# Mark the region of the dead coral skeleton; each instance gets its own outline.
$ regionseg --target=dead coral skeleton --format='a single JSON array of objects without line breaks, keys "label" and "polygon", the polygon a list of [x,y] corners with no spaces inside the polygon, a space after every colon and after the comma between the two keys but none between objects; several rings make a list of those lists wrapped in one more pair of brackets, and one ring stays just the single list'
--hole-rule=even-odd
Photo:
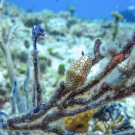
[{"label": "dead coral skeleton", "polygon": [[[101,106],[124,98],[132,95],[135,91],[135,82],[127,86],[125,80],[130,79],[134,77],[135,73],[133,72],[135,68],[135,64],[132,64],[132,66],[127,74],[122,72],[118,71],[117,67],[119,63],[124,61],[129,58],[132,50],[135,44],[135,31],[131,38],[127,42],[121,49],[117,56],[121,54],[125,57],[117,57],[117,59],[112,58],[106,65],[105,69],[100,69],[103,71],[97,76],[93,80],[89,80],[87,84],[82,85],[87,78],[88,73],[89,69],[99,63],[98,62],[107,58],[101,54],[99,49],[102,42],[99,37],[95,42],[94,49],[94,53],[95,57],[93,59],[86,55],[82,52],[81,58],[76,61],[69,69],[66,76],[67,76],[66,83],[61,82],[59,86],[55,91],[53,95],[48,102],[42,102],[42,90],[38,76],[39,75],[38,64],[38,55],[37,44],[38,38],[44,34],[44,29],[39,25],[33,27],[32,31],[33,49],[32,54],[33,58],[34,74],[33,95],[32,100],[33,104],[33,108],[31,108],[26,111],[24,106],[19,102],[22,96],[19,90],[15,75],[12,66],[11,74],[11,84],[13,85],[12,90],[12,98],[11,96],[12,102],[13,111],[15,114],[17,108],[20,114],[16,114],[11,116],[7,116],[4,112],[0,112],[0,127],[6,131],[12,133],[12,131],[21,132],[37,130],[42,131],[46,133],[54,133],[60,135],[75,135],[75,133],[71,133],[62,128],[62,126],[55,126],[51,124],[65,117],[75,116],[76,115]],[[125,83],[122,87],[112,86],[112,83],[104,79],[107,77],[112,78],[110,77],[116,75],[111,73],[114,72],[119,74],[116,79],[116,80],[120,78],[124,80],[123,83]],[[11,62],[6,64],[8,69],[12,64],[12,60],[10,52],[9,47],[5,47],[9,44],[10,40],[5,43],[2,38],[2,28],[0,31],[1,36],[0,37],[0,43],[1,49],[5,52],[8,50],[8,54]],[[94,88],[95,92],[86,98],[82,96],[87,92],[91,92]],[[4,0],[2,0],[0,7],[0,15],[2,15],[2,9]],[[132,131],[126,131],[122,134],[131,134],[135,133],[133,129]],[[4,52],[5,60],[7,60],[6,53]],[[13,100],[17,97],[17,101]],[[16,95],[14,91],[18,92]],[[98,85],[99,87],[93,88]],[[17,104],[18,108],[14,105]],[[72,70],[73,74],[70,74]],[[124,74],[124,78],[122,78],[123,74]],[[112,67],[112,62],[114,63]],[[21,109],[23,110],[21,114]]]}]

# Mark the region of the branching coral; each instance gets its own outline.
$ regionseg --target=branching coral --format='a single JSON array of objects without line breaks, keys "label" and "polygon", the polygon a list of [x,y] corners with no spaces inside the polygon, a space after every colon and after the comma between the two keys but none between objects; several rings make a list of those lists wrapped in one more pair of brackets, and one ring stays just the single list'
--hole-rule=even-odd
[{"label": "branching coral", "polygon": [[116,102],[117,103],[112,103],[103,107],[100,108],[97,113],[94,114],[94,119],[95,117],[94,121],[95,119],[94,125],[92,125],[94,131],[101,131],[105,134],[109,134],[116,133],[120,131],[123,131],[134,128],[130,125],[132,125],[130,122],[130,118],[127,113],[126,111],[126,107],[122,106],[121,104]]},{"label": "branching coral", "polygon": [[98,122],[98,120],[95,121],[94,126],[95,124],[94,130],[97,130],[101,131],[106,134],[111,134],[112,133],[112,129],[117,128],[119,128],[124,122],[124,116],[121,114],[117,119],[113,119],[109,121],[105,122],[101,121],[103,122]]},{"label": "branching coral", "polygon": [[[39,73],[38,64],[38,51],[37,42],[40,37],[44,34],[44,29],[39,25],[33,27],[32,31],[33,49],[32,54],[33,60],[34,74],[33,95],[32,100],[33,104],[33,108],[29,108],[28,110],[19,111],[19,113],[15,115],[9,116],[2,112],[0,112],[0,127],[4,129],[8,132],[20,131],[19,132],[38,130],[47,133],[54,133],[60,135],[73,135],[76,133],[71,133],[63,129],[61,125],[55,126],[53,123],[57,121],[66,117],[74,116],[76,115],[115,101],[119,100],[132,95],[135,91],[135,81],[128,81],[134,78],[135,72],[134,73],[135,67],[135,62],[130,58],[135,57],[131,53],[135,44],[135,31],[132,36],[116,55],[114,56],[105,63],[105,68],[101,69],[102,72],[89,80],[88,79],[86,84],[85,81],[89,72],[90,68],[95,66],[95,65],[101,63],[99,62],[108,58],[100,53],[100,48],[102,41],[99,37],[95,42],[94,49],[94,58],[91,58],[82,52],[82,56],[67,70],[65,83],[61,82],[48,102],[42,102],[42,89],[40,85],[40,81],[38,77]],[[5,60],[8,60],[7,64],[7,68],[11,68],[9,72],[9,76],[11,77],[12,86],[12,103],[15,111],[16,109],[15,102],[18,106],[19,99],[16,103],[14,100],[15,97],[21,97],[21,93],[20,93],[14,72],[13,67],[10,67],[12,64],[11,54],[10,53],[9,48],[5,42],[3,41],[2,30],[0,30],[1,35],[0,44],[5,56]],[[131,61],[130,67],[127,73],[119,71],[117,67],[119,63],[123,62],[128,59]],[[4,1],[3,0],[0,7],[0,14],[2,14],[2,9]],[[84,97],[87,92],[91,92],[91,95]],[[135,131],[128,131],[123,134],[131,133],[135,132]],[[22,105],[19,105],[18,110],[19,110],[19,107],[26,107]],[[17,90],[17,95],[13,92]],[[115,83],[115,81],[118,82],[120,83]],[[122,85],[118,85],[122,83]]]}]

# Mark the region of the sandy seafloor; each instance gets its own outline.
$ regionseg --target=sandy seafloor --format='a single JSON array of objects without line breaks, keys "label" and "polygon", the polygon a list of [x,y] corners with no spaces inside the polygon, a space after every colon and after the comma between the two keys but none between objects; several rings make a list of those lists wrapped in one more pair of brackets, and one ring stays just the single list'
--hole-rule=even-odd
[{"label": "sandy seafloor", "polygon": [[[94,41],[99,37],[101,37],[103,41],[101,48],[101,52],[106,56],[106,48],[117,45],[114,43],[120,44],[120,45],[124,44],[134,31],[135,29],[135,23],[129,23],[125,21],[119,22],[119,30],[116,36],[116,40],[112,40],[112,33],[114,26],[114,20],[106,21],[103,17],[103,20],[84,20],[70,15],[70,12],[61,12],[58,14],[53,13],[52,11],[46,10],[38,13],[30,12],[26,12],[20,9],[14,5],[6,3],[4,7],[2,19],[2,23],[3,35],[5,31],[10,27],[12,28],[18,26],[13,36],[14,38],[11,43],[10,48],[11,51],[17,78],[23,94],[24,94],[23,90],[23,85],[27,68],[27,64],[30,66],[30,74],[29,93],[30,97],[32,92],[33,68],[31,54],[32,46],[31,33],[32,25],[36,23],[41,25],[45,30],[45,37],[39,40],[38,45],[39,54],[40,76],[40,82],[42,86],[43,90],[43,101],[49,100],[59,82],[65,77],[65,73],[59,73],[58,70],[59,65],[63,64],[66,70],[70,67],[71,63],[72,63],[81,56],[81,51],[84,51],[84,53],[92,57]],[[8,114],[10,114],[11,110],[10,99],[10,92],[11,88],[7,70],[6,69],[6,64],[4,60],[2,51],[0,49],[0,90],[6,91],[5,95],[3,96],[0,95],[1,110],[2,110]],[[126,107],[126,113],[131,117],[130,122],[133,127],[135,126],[135,104],[134,95],[134,96],[118,101]],[[99,69],[94,69],[93,73],[94,72]],[[27,55],[28,57],[27,62],[26,61]]]}]

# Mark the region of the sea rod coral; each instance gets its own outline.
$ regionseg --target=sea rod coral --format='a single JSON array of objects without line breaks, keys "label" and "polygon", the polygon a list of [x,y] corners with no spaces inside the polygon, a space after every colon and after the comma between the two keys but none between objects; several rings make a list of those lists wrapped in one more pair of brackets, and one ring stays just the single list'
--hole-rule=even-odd
[{"label": "sea rod coral", "polygon": [[[116,52],[108,51],[110,59],[100,53],[100,47],[102,43],[101,38],[97,38],[95,42],[94,47],[93,54],[94,52],[94,59],[84,54],[82,50],[82,56],[67,70],[65,83],[62,81],[56,89],[50,100],[46,102],[42,101],[42,89],[40,83],[39,77],[38,56],[38,49],[37,42],[39,38],[45,34],[44,29],[39,25],[37,25],[32,27],[32,34],[33,48],[32,52],[34,72],[33,96],[32,97],[33,108],[25,107],[25,106],[14,71],[11,55],[9,49],[9,44],[12,37],[13,32],[10,32],[10,35],[8,36],[8,40],[5,41],[2,33],[2,29],[0,29],[0,46],[3,52],[5,58],[10,79],[12,86],[11,98],[12,110],[12,115],[8,115],[1,111],[0,114],[0,126],[6,133],[13,135],[15,131],[18,135],[22,133],[26,135],[28,134],[32,134],[32,131],[37,130],[41,131],[45,133],[54,133],[60,135],[76,135],[78,134],[66,131],[62,125],[58,125],[52,124],[61,119],[79,114],[107,104],[127,97],[132,95],[135,91],[135,64],[134,59],[135,31],[129,40],[128,39],[126,44],[122,46],[121,51],[112,50]],[[105,67],[101,68],[101,72],[96,76],[85,82],[87,78],[89,72],[91,68],[102,61],[106,59],[107,58]],[[126,135],[135,134],[135,130],[134,129],[130,131],[125,131],[121,133],[117,133],[117,135]],[[4,0],[1,1],[0,8],[0,16],[1,18]],[[15,114],[17,109],[18,109],[19,114]],[[94,133],[85,133],[90,135],[90,134],[94,135]],[[28,94],[26,90],[26,100]],[[28,74],[25,82],[27,83]],[[92,92],[89,96],[88,92]]]}]

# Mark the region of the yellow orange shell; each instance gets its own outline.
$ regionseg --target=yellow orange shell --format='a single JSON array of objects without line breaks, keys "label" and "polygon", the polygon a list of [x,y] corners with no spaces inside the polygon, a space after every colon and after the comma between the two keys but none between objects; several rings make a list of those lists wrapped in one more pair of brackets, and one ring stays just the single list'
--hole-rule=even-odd
[{"label": "yellow orange shell", "polygon": [[67,70],[66,75],[65,87],[69,90],[73,90],[77,88],[79,86],[84,83],[84,82],[87,78],[88,72],[89,74],[90,69],[92,66],[92,61],[90,57],[86,55],[85,55],[80,58]]}]

